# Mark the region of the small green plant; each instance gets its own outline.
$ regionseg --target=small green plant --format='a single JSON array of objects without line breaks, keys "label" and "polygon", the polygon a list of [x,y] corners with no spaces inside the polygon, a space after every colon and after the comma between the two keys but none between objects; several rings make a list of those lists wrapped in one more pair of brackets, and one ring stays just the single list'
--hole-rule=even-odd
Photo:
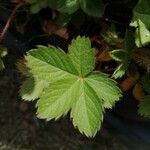
[{"label": "small green plant", "polygon": [[36,49],[30,51],[26,57],[27,65],[31,70],[29,70],[30,75],[24,83],[22,87],[21,92],[22,97],[26,100],[33,100],[38,97],[41,97],[37,102],[37,117],[48,120],[57,119],[61,116],[65,115],[70,111],[70,115],[73,120],[74,126],[79,128],[80,132],[85,134],[87,136],[94,136],[99,128],[103,119],[103,113],[105,110],[105,108],[110,108],[114,105],[115,101],[118,101],[121,96],[121,92],[117,86],[115,81],[111,79],[107,75],[97,71],[93,71],[95,67],[95,59],[93,50],[91,46],[90,40],[84,37],[77,37],[77,39],[72,41],[71,45],[69,47],[69,51],[67,55],[60,49],[53,47],[49,46],[49,47],[40,46]]},{"label": "small green plant", "polygon": [[133,51],[135,47],[135,40],[134,42],[135,37],[133,32],[131,31],[127,31],[125,38],[123,42],[125,46],[124,45],[124,49],[115,49],[110,52],[111,57],[118,62],[119,62],[119,65],[118,66],[114,72],[112,76],[113,78],[118,79],[116,78],[121,78],[125,73],[127,69],[130,62]]},{"label": "small green plant", "polygon": [[[123,36],[119,36],[115,28],[116,21],[112,22],[110,27],[106,21],[109,18],[105,18],[105,9],[109,1],[97,0],[18,0],[14,0],[16,6],[12,12],[1,34],[0,42],[3,41],[9,26],[15,15],[15,14],[20,7],[26,7],[28,11],[26,16],[29,17],[22,27],[24,28],[30,19],[31,15],[39,12],[44,8],[50,8],[51,13],[54,13],[54,18],[42,22],[42,29],[45,29],[45,24],[49,22],[49,28],[53,27],[60,31],[62,23],[66,25],[66,29],[68,42],[72,39],[67,31],[67,23],[71,23],[73,25],[82,20],[80,17],[80,12],[85,18],[85,24],[82,28],[86,26],[91,20],[97,23],[103,32],[100,32],[95,35],[101,39],[98,41],[99,47],[97,55],[104,55],[100,57],[110,57],[103,62],[113,60],[117,64],[110,76],[103,73],[101,68],[96,72],[96,62],[101,63],[99,56],[95,56],[94,52],[98,49],[92,49],[91,42],[93,37],[78,37],[72,41],[68,48],[68,53],[65,53],[62,49],[51,46],[37,46],[37,48],[30,50],[26,56],[24,61],[19,61],[17,65],[19,69],[27,78],[23,83],[20,90],[20,94],[23,100],[28,101],[37,100],[36,106],[37,108],[37,116],[42,119],[50,120],[55,119],[55,120],[69,113],[75,127],[79,128],[79,131],[89,137],[93,137],[100,128],[102,122],[105,109],[112,109],[116,102],[120,100],[122,95],[121,89],[126,92],[133,87],[135,95],[138,86],[134,89],[135,85],[138,84],[142,85],[140,98],[138,113],[143,116],[150,117],[150,54],[149,50],[150,38],[150,0],[139,0],[132,10],[133,15],[127,28],[125,24],[126,33],[123,33]],[[0,69],[5,68],[1,58],[6,54],[5,49],[0,48]],[[115,80],[127,78],[119,88]],[[77,23],[77,33],[82,31],[80,30]],[[25,33],[26,29],[22,30],[18,27],[17,29]],[[138,70],[142,66],[142,72]],[[132,69],[132,64],[136,68]],[[109,32],[107,31],[107,25],[108,27]]]}]

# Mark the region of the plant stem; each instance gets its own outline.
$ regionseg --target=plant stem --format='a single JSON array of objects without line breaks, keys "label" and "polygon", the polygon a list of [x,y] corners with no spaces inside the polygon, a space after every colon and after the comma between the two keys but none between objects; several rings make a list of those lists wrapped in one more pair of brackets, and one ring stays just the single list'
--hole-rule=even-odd
[{"label": "plant stem", "polygon": [[25,4],[22,2],[20,4],[19,2],[13,10],[6,23],[1,33],[0,38],[0,43],[2,41],[7,31],[11,24],[13,19],[15,16],[17,10]]}]

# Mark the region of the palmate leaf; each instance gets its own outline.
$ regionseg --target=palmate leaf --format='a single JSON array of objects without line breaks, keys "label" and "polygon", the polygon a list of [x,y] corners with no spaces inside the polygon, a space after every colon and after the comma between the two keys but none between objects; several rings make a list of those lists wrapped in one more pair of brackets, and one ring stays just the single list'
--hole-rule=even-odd
[{"label": "palmate leaf", "polygon": [[[86,135],[91,137],[95,135],[97,131],[100,127],[103,116],[104,108],[111,108],[117,100],[121,97],[121,93],[119,88],[117,87],[116,82],[111,79],[105,74],[98,72],[93,71],[95,63],[95,59],[91,45],[90,40],[84,37],[77,37],[77,39],[72,41],[71,45],[69,46],[69,50],[68,54],[64,53],[61,49],[57,49],[51,46],[47,47],[41,46],[36,49],[30,51],[26,57],[27,62],[27,66],[31,69],[30,72],[33,76],[35,81],[34,84],[38,85],[39,81],[45,83],[45,87],[41,86],[43,92],[37,92],[40,87],[34,90],[34,94],[32,94],[30,99],[33,99],[33,95],[36,97],[35,93],[41,98],[37,100],[37,117],[48,120],[57,119],[62,116],[71,111],[71,117],[73,120],[73,124],[79,128],[80,132]],[[22,87],[26,93],[28,91],[23,88],[29,87],[29,82],[26,87],[25,83]],[[29,96],[27,100],[30,100]]]}]

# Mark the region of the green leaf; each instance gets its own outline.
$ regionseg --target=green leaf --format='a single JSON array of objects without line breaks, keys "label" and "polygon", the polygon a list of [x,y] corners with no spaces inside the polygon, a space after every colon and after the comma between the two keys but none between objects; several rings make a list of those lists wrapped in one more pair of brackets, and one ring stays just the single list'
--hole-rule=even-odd
[{"label": "green leaf", "polygon": [[98,97],[93,88],[89,86],[87,82],[83,80],[80,80],[79,93],[78,99],[76,101],[72,107],[71,116],[73,119],[73,123],[76,128],[76,125],[79,129],[81,133],[85,133],[86,136],[91,136],[89,137],[95,136],[95,135],[97,131],[100,127],[101,122],[103,119],[103,110],[101,102]]},{"label": "green leaf", "polygon": [[47,87],[47,83],[44,81],[37,81],[32,77],[34,76],[31,76],[27,78],[23,83],[20,90],[20,96],[21,96],[23,100],[27,101],[31,101],[36,99],[40,97],[42,92],[43,92],[44,88]]},{"label": "green leaf", "polygon": [[70,72],[71,74],[75,74],[76,72],[76,71],[73,66],[71,61],[67,55],[60,49],[58,49],[54,47],[48,46],[50,47],[40,46],[36,49],[31,50],[29,54],[26,58],[27,62],[27,67],[32,68],[32,74],[36,76],[37,79],[42,80],[44,79],[45,80],[49,83],[54,82],[59,79],[66,76]]},{"label": "green leaf", "polygon": [[145,91],[149,93],[150,95],[150,74],[146,73],[148,74],[145,74],[142,78],[142,85]]},{"label": "green leaf", "polygon": [[91,48],[91,44],[90,40],[84,37],[83,38],[79,37],[78,36],[76,40],[72,40],[72,42],[70,46],[69,47],[69,56],[77,71],[78,71],[78,75],[81,76],[85,76],[91,72],[95,67],[95,63],[94,52]]},{"label": "green leaf", "polygon": [[137,46],[137,47],[141,47],[150,43],[150,32],[146,27],[145,25],[142,21],[138,19],[139,20],[137,20],[132,23],[131,22],[131,26],[137,27],[136,28],[135,38],[135,42]]},{"label": "green leaf", "polygon": [[[32,49],[34,50],[30,51],[30,55],[26,57],[27,62],[28,60],[27,67],[26,69],[23,65],[23,74],[29,77],[23,84],[20,91],[20,94],[24,100],[32,101],[33,100],[37,99],[41,94],[41,93],[45,87],[47,87],[50,83],[60,79],[62,77],[66,76],[67,70],[69,73],[69,71],[73,73],[74,71],[73,69],[72,71],[71,61],[70,61],[68,57],[66,57],[64,52],[62,50],[58,51],[59,50],[53,47],[48,47],[40,46],[36,49]],[[28,68],[32,68],[32,73],[28,70]],[[32,74],[35,74],[34,75],[34,80],[32,79]],[[64,68],[64,72],[63,75],[61,74],[63,71]],[[52,65],[49,64],[50,61]],[[49,79],[51,79],[50,82],[49,81],[48,83]],[[55,58],[55,59],[53,58],[54,56]],[[55,62],[56,60],[57,62],[57,63]],[[69,61],[71,62],[69,63],[68,63]],[[36,66],[38,65],[39,67]],[[51,53],[50,51],[51,49]],[[42,52],[42,56],[41,54]],[[63,57],[64,55],[64,59]],[[59,68],[60,66],[60,70]]]},{"label": "green leaf", "polygon": [[39,12],[41,9],[46,8],[48,4],[47,1],[48,0],[41,0],[43,1],[39,1],[31,3],[30,11],[34,14]]},{"label": "green leaf", "polygon": [[140,102],[139,107],[139,111],[138,109],[139,114],[146,117],[150,117],[150,95],[146,96],[145,96],[143,100]]},{"label": "green leaf", "polygon": [[125,50],[121,49],[116,49],[114,50],[109,53],[114,60],[121,62],[125,61],[127,58],[127,52]]},{"label": "green leaf", "polygon": [[112,76],[114,79],[120,78],[125,74],[125,70],[126,71],[128,67],[128,63],[121,63],[114,72]]},{"label": "green leaf", "polygon": [[134,37],[134,33],[133,31],[129,29],[129,30],[126,31],[126,33],[124,41],[125,46],[124,50],[116,50],[112,51],[112,58],[113,58],[118,61],[120,61],[119,65],[118,66],[114,72],[112,76],[113,78],[118,79],[116,78],[121,78],[125,73],[127,69],[130,62],[131,56],[133,51],[135,47]]},{"label": "green leaf", "polygon": [[134,21],[139,19],[145,24],[148,29],[150,29],[150,18],[149,20],[150,16],[150,1],[148,0],[139,0],[133,11],[133,19]]},{"label": "green leaf", "polygon": [[61,80],[55,82],[47,88],[41,96],[39,101],[37,102],[37,106],[38,108],[37,113],[39,118],[43,118],[49,120],[56,118],[56,119],[63,115],[64,115],[70,110],[72,105],[76,99],[78,95],[78,90],[80,85],[76,76],[68,74],[65,78],[63,76]]},{"label": "green leaf", "polygon": [[62,13],[66,13],[71,14],[75,12],[79,7],[79,3],[78,0],[49,0],[48,3],[49,3],[49,7],[54,8],[52,9],[56,9]]},{"label": "green leaf", "polygon": [[93,0],[95,1],[87,0],[79,0],[80,4],[81,7],[84,12],[91,16],[96,17],[102,17],[104,12],[105,7],[102,1],[103,0]]},{"label": "green leaf", "polygon": [[93,88],[97,95],[100,100],[102,100],[103,104],[103,107],[108,108],[112,108],[112,106],[113,106],[115,102],[119,100],[119,97],[121,97],[121,92],[116,85],[116,82],[108,77],[109,76],[103,73],[97,72],[92,72],[94,73],[90,74],[86,80],[87,83]]},{"label": "green leaf", "polygon": [[[26,93],[27,100],[35,98],[40,97],[37,101],[37,113],[38,117],[46,120],[57,119],[67,113],[71,110],[71,116],[73,119],[73,124],[79,128],[80,132],[86,135],[91,137],[95,135],[100,126],[103,119],[103,114],[104,108],[110,108],[114,105],[115,101],[118,101],[121,96],[121,90],[117,87],[116,82],[111,79],[105,74],[98,72],[93,72],[94,67],[95,59],[91,45],[89,39],[85,38],[77,37],[77,39],[72,41],[71,45],[69,47],[69,54],[64,53],[61,49],[57,49],[51,46],[47,47],[41,46],[36,49],[30,51],[26,57],[27,63],[27,67],[31,68],[30,72],[33,76],[35,80],[28,81],[31,79],[28,79],[22,90]],[[30,89],[36,90],[30,96]]]}]

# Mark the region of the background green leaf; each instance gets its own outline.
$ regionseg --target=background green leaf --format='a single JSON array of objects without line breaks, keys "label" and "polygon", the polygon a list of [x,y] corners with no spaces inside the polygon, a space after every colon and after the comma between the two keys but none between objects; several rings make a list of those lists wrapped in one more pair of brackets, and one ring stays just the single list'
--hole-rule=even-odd
[{"label": "background green leaf", "polygon": [[[116,50],[115,50],[111,52],[110,53],[115,60],[120,61],[119,65],[118,66],[114,72],[112,76],[113,78],[118,79],[116,78],[121,78],[125,73],[128,68],[128,66],[131,60],[131,56],[133,51],[135,47],[135,39],[134,32],[130,29],[128,30],[127,30],[125,35],[124,44],[125,45],[123,50],[122,51]],[[124,55],[123,53],[124,51]]]},{"label": "background green leaf", "polygon": [[131,26],[137,27],[136,28],[135,38],[135,42],[137,46],[137,47],[141,47],[146,45],[150,43],[150,32],[146,27],[144,23],[139,19],[138,19],[132,23],[131,22]]},{"label": "background green leaf", "polygon": [[88,0],[79,0],[80,4],[81,7],[84,12],[89,15],[95,17],[102,17],[104,12],[105,6],[102,1],[103,0],[92,0],[94,1]]},{"label": "background green leaf", "polygon": [[150,95],[146,96],[145,96],[143,100],[140,102],[139,107],[139,111],[138,109],[139,114],[146,117],[150,117]]},{"label": "background green leaf", "polygon": [[139,19],[145,24],[148,29],[150,29],[150,18],[149,20],[150,16],[150,1],[148,0],[139,0],[133,11],[133,19],[134,21],[138,19]]},{"label": "background green leaf", "polygon": [[122,62],[126,60],[127,58],[127,54],[125,50],[121,49],[116,49],[114,50],[109,53],[112,58],[117,61]]},{"label": "background green leaf", "polygon": [[79,3],[78,0],[49,0],[48,3],[49,3],[49,7],[52,7],[50,8],[55,9],[61,12],[62,13],[66,13],[71,14],[75,12],[79,7]]}]

